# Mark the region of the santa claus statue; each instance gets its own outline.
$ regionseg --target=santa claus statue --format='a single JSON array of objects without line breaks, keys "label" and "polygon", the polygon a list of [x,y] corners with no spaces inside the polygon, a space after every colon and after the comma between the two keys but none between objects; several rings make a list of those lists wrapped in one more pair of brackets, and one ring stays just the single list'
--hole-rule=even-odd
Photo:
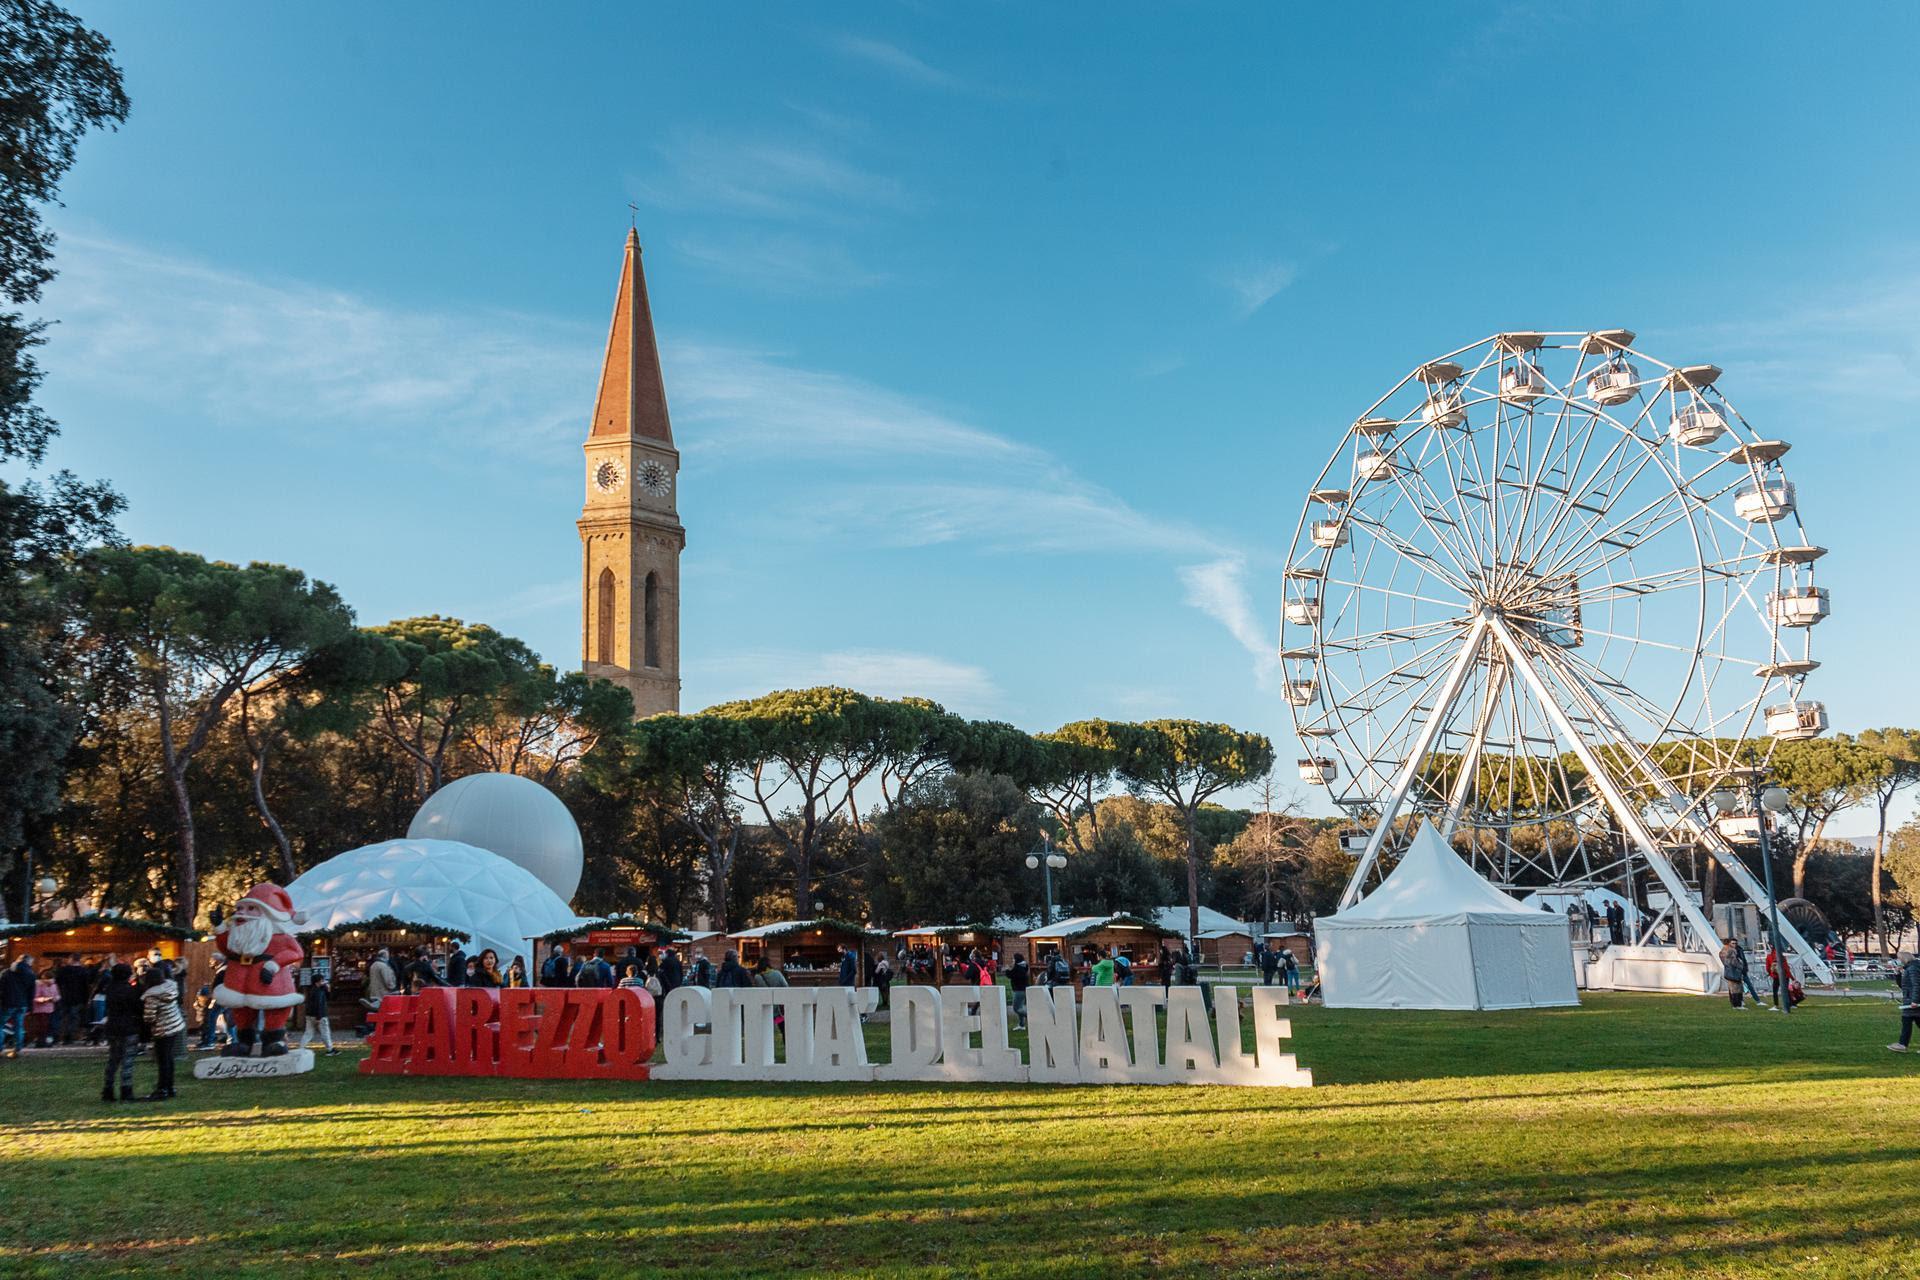
[{"label": "santa claus statue", "polygon": [[213,992],[214,1001],[228,1009],[237,1035],[222,1056],[250,1056],[258,1034],[262,1056],[286,1054],[285,1027],[290,1010],[305,998],[295,987],[295,975],[305,952],[289,930],[302,919],[285,888],[263,881],[248,891],[214,935],[214,944],[228,962],[222,979]]}]

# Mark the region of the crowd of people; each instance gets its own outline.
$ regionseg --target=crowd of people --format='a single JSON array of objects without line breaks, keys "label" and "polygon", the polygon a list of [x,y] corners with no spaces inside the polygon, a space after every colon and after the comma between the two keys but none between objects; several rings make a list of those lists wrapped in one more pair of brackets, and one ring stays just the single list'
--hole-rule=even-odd
[{"label": "crowd of people", "polygon": [[[175,1066],[188,1049],[191,1014],[199,1017],[198,1049],[214,1049],[231,1035],[224,1008],[212,998],[222,979],[223,961],[195,988],[183,963],[156,950],[128,962],[113,954],[91,963],[70,956],[40,969],[26,954],[0,972],[0,1052],[13,1059],[32,1045],[105,1045],[107,1056],[102,1101],[136,1101],[135,1060],[150,1054],[156,1071],[148,1102],[175,1097]],[[611,959],[603,947],[575,954],[563,943],[555,945],[535,976],[523,955],[514,955],[503,968],[492,947],[470,955],[457,945],[441,964],[424,945],[400,965],[384,947],[366,965],[361,1035],[370,1030],[372,1014],[387,997],[439,986],[605,988],[643,988],[657,1001],[684,984],[708,988],[787,987],[789,978],[762,953],[744,965],[737,950],[727,949],[717,967],[702,953],[684,961],[674,947],[632,948]],[[1015,1025],[1025,1029],[1030,987],[1131,986],[1136,982],[1135,959],[1119,947],[1084,946],[1071,956],[1059,947],[1045,950],[1034,965],[1022,954],[1005,965],[998,949],[900,946],[896,958],[910,980],[925,980],[937,971],[945,984],[991,986],[1005,978]],[[303,972],[305,1022],[297,1046],[305,1048],[317,1038],[328,1055],[337,1053],[329,1010],[332,994],[327,965],[315,963]],[[875,986],[885,1009],[895,968],[887,953],[840,948],[836,977],[840,986]],[[1719,954],[1732,1007],[1765,1007],[1748,951],[1739,938],[1729,937]],[[1892,976],[1899,989],[1901,1032],[1889,1049],[1906,1053],[1920,1018],[1920,957],[1902,953]],[[1296,993],[1301,985],[1300,962],[1289,947],[1260,940],[1248,958],[1266,986],[1282,983]],[[1155,958],[1154,974],[1164,987],[1199,984],[1199,964],[1188,947],[1164,945]],[[1770,949],[1760,965],[1775,1007],[1805,999],[1801,983]]]},{"label": "crowd of people", "polygon": [[0,975],[0,1044],[8,1058],[17,1058],[28,1046],[31,1027],[33,1044],[42,1047],[80,1043],[105,1046],[108,1054],[101,1101],[135,1102],[135,1060],[145,1052],[155,1062],[155,1084],[144,1100],[161,1101],[175,1097],[175,1064],[186,1051],[187,1020],[182,998],[186,983],[185,967],[156,949],[129,962],[113,954],[91,964],[70,956],[39,971],[32,956],[22,955]]}]

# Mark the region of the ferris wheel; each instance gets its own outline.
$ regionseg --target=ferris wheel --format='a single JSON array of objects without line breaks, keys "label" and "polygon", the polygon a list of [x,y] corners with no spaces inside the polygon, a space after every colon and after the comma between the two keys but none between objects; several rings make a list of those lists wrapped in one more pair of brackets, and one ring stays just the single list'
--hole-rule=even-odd
[{"label": "ferris wheel", "polygon": [[[1312,487],[1289,553],[1281,642],[1284,693],[1305,751],[1299,772],[1351,813],[1373,819],[1341,907],[1360,898],[1401,815],[1427,813],[1447,837],[1459,836],[1485,875],[1510,887],[1589,887],[1623,880],[1644,865],[1666,889],[1682,944],[1716,948],[1719,941],[1673,865],[1677,850],[1706,848],[1752,900],[1765,897],[1723,838],[1718,798],[1731,769],[1766,758],[1774,741],[1816,736],[1828,728],[1824,704],[1804,698],[1812,632],[1830,608],[1813,570],[1826,551],[1808,539],[1782,460],[1790,445],[1755,432],[1720,391],[1714,365],[1671,366],[1635,350],[1630,330],[1582,333],[1503,333],[1419,365],[1360,415]],[[1796,950],[1823,972],[1815,953],[1795,934]]]}]

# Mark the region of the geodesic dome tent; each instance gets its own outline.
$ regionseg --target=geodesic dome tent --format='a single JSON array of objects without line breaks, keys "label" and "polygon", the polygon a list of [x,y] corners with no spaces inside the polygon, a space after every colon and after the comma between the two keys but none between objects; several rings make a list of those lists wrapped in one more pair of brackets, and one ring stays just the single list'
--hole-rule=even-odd
[{"label": "geodesic dome tent", "polygon": [[386,918],[427,925],[468,936],[470,954],[491,946],[502,958],[532,954],[528,940],[585,922],[529,871],[488,850],[455,841],[410,838],[380,842],[342,853],[308,870],[288,887],[296,908],[307,916],[301,932],[318,932]]},{"label": "geodesic dome tent", "polygon": [[465,776],[443,786],[425,801],[409,824],[407,838],[456,841],[487,850],[527,870],[563,901],[572,901],[583,869],[583,844],[579,829],[563,802],[544,785],[518,775],[494,772]]},{"label": "geodesic dome tent", "polygon": [[1492,1009],[1578,1005],[1567,920],[1562,915],[1523,906],[1476,873],[1424,822],[1397,867],[1373,892],[1349,909],[1315,921],[1317,964],[1326,1006],[1357,1008]]}]

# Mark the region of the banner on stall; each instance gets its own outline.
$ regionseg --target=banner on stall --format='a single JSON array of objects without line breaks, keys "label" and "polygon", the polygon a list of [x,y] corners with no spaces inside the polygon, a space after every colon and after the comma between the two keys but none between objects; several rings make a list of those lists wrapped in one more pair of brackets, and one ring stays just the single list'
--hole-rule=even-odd
[{"label": "banner on stall", "polygon": [[888,1062],[870,1062],[862,1021],[877,1007],[877,990],[838,987],[714,989],[683,986],[663,998],[657,1019],[661,1063],[648,1066],[657,1045],[654,1000],[642,990],[440,988],[382,1003],[361,1069],[368,1074],[471,1075],[589,1079],[729,1080],[770,1082],[899,1080],[1141,1084],[1215,1084],[1306,1087],[1312,1079],[1292,1053],[1285,987],[1255,987],[1248,993],[1252,1048],[1245,1047],[1240,991],[1233,987],[1092,987],[1076,996],[1070,988],[1035,988],[1027,991],[1028,1052],[1013,1045],[1006,988],[894,986],[891,991]]}]

